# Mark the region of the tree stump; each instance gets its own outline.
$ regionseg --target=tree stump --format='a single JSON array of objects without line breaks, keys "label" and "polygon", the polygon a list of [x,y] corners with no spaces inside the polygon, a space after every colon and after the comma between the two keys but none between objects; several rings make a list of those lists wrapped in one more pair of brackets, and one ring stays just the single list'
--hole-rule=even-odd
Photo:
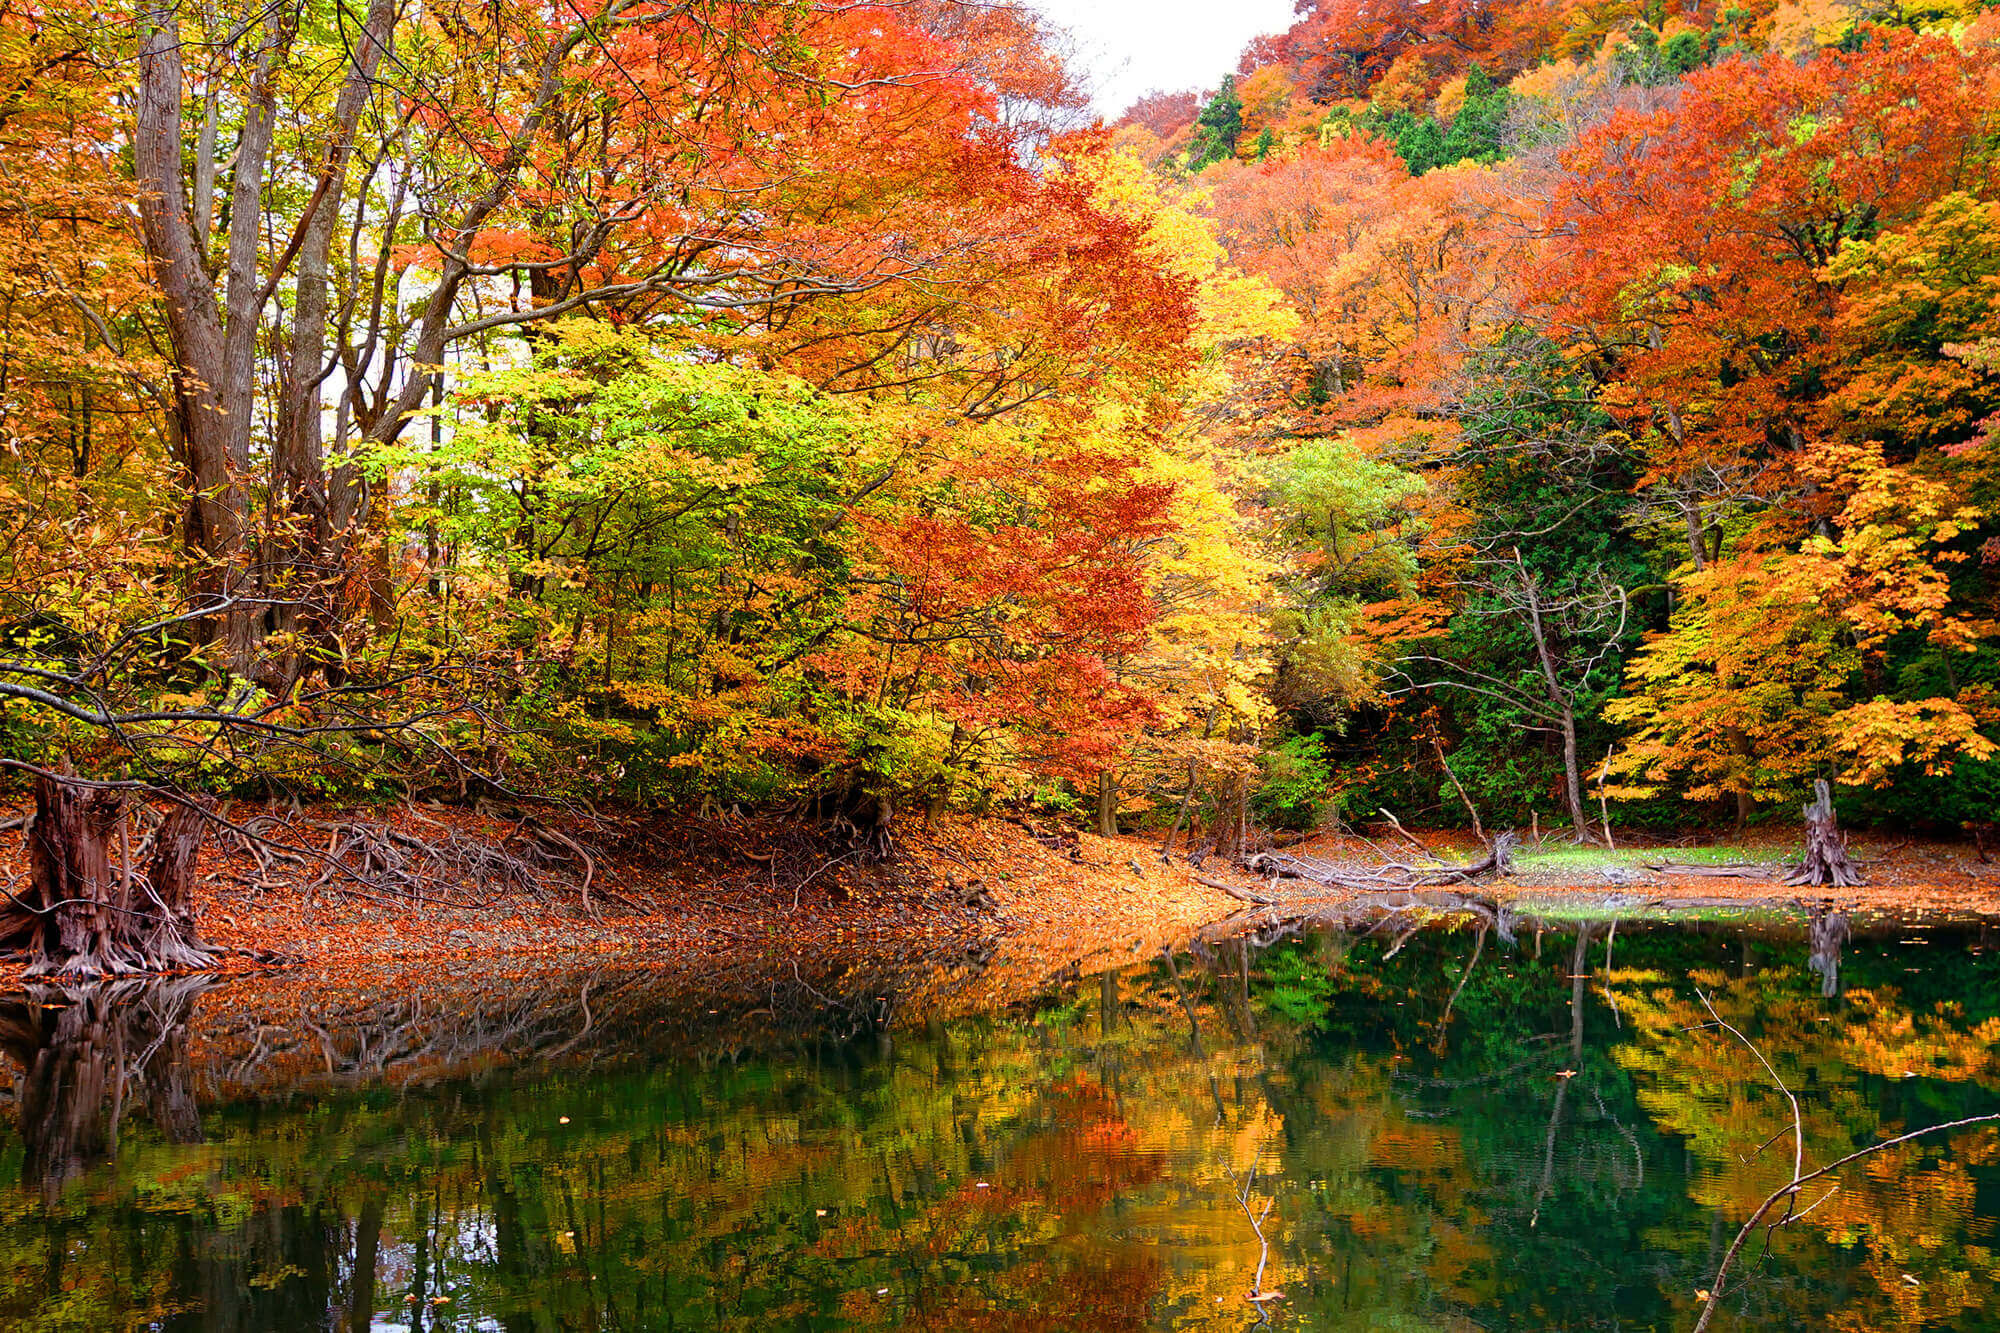
[{"label": "tree stump", "polygon": [[200,810],[179,804],[170,811],[154,835],[142,883],[150,892],[149,908],[156,914],[138,919],[142,926],[140,948],[151,969],[200,969],[213,966],[215,955],[200,941],[193,898],[198,856],[207,822]]},{"label": "tree stump", "polygon": [[1847,839],[1837,828],[1829,784],[1821,778],[1815,781],[1815,800],[1804,807],[1805,827],[1805,854],[1803,862],[1786,880],[1786,884],[1843,887],[1858,885],[1863,881],[1847,854]]},{"label": "tree stump", "polygon": [[200,944],[195,926],[192,895],[195,862],[205,825],[198,810],[178,806],[157,830],[144,869],[135,864],[126,792],[42,775],[35,784],[36,811],[28,831],[30,877],[27,893],[16,898],[0,935],[20,939],[31,958],[27,974],[92,978],[213,966],[214,954]]}]

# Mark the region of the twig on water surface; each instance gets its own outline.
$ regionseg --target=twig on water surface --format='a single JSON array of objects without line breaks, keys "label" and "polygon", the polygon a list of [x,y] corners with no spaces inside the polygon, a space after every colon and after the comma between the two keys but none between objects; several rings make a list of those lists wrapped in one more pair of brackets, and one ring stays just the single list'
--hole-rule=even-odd
[{"label": "twig on water surface", "polygon": [[1803,1130],[1801,1109],[1797,1099],[1757,1046],[1738,1029],[1721,1018],[1708,995],[1697,989],[1696,993],[1712,1021],[1712,1025],[1726,1031],[1755,1056],[1775,1085],[1787,1099],[1791,1110],[1794,1148],[1794,1179],[1795,1183],[1803,1169]]},{"label": "twig on water surface", "polygon": [[[1702,1333],[1709,1328],[1725,1294],[1724,1283],[1729,1270],[1749,1237],[1780,1202],[1786,1204],[1783,1214],[1765,1225],[1767,1250],[1774,1231],[1801,1220],[1840,1189],[1837,1183],[1801,1210],[1797,1202],[1804,1187],[1872,1154],[1937,1133],[1983,1124],[2000,1122],[2000,1111],[1928,1126],[1872,1144],[1813,1170],[1805,1171],[1802,1118],[1798,1100],[1754,1043],[1739,1030],[1720,1018],[1707,994],[1696,991],[1713,1021],[1697,1027],[1718,1027],[1730,1033],[1755,1056],[1791,1106],[1795,1166],[1790,1181],[1767,1195],[1744,1223],[1721,1258],[1708,1287],[1697,1295],[1703,1302],[1701,1313],[1693,1327],[1693,1333]],[[1754,1157],[1787,1131],[1781,1129],[1750,1155]]]},{"label": "twig on water surface", "polygon": [[[1263,1231],[1263,1222],[1267,1219],[1276,1197],[1266,1200],[1261,1213],[1253,1213],[1250,1206],[1250,1194],[1255,1178],[1254,1163],[1248,1170],[1240,1189],[1234,1191],[1235,1197],[1260,1245],[1260,1256],[1251,1291],[1246,1294],[1246,1300],[1256,1309],[1260,1323],[1268,1323],[1268,1311],[1264,1308],[1267,1303],[1283,1300],[1282,1291],[1265,1291],[1263,1284],[1269,1256],[1269,1242]],[[1235,1183],[1233,1173],[1227,1173],[1233,1187]]]}]

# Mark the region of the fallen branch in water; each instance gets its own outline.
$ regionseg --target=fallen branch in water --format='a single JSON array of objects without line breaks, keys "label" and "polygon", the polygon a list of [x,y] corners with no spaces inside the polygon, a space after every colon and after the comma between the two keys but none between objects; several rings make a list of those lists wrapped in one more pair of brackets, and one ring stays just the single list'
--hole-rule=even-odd
[{"label": "fallen branch in water", "polygon": [[[1261,1213],[1253,1214],[1250,1205],[1250,1193],[1255,1177],[1254,1163],[1247,1172],[1240,1190],[1235,1190],[1235,1196],[1260,1245],[1260,1255],[1251,1290],[1245,1298],[1257,1311],[1260,1323],[1268,1323],[1268,1313],[1264,1308],[1265,1304],[1282,1300],[1282,1291],[1266,1291],[1263,1285],[1269,1254],[1269,1242],[1263,1231],[1263,1225],[1275,1201],[1275,1197],[1266,1200]],[[1233,1172],[1228,1176],[1234,1186]]]},{"label": "fallen branch in water", "polygon": [[[2000,1122],[2000,1111],[1928,1126],[1862,1148],[1811,1171],[1804,1170],[1803,1116],[1797,1099],[1756,1045],[1742,1032],[1720,1018],[1707,994],[1697,991],[1713,1022],[1708,1024],[1728,1032],[1756,1057],[1780,1092],[1788,1099],[1792,1114],[1791,1133],[1794,1149],[1794,1166],[1790,1181],[1765,1197],[1742,1226],[1723,1255],[1708,1288],[1699,1294],[1704,1303],[1692,1333],[1705,1333],[1724,1297],[1724,1280],[1745,1242],[1779,1203],[1785,1203],[1784,1214],[1765,1226],[1767,1240],[1779,1228],[1799,1221],[1839,1189],[1837,1183],[1802,1210],[1796,1204],[1804,1187],[1872,1154],[1937,1133],[1982,1124]],[[1781,1131],[1763,1146],[1767,1146],[1786,1131]]]}]

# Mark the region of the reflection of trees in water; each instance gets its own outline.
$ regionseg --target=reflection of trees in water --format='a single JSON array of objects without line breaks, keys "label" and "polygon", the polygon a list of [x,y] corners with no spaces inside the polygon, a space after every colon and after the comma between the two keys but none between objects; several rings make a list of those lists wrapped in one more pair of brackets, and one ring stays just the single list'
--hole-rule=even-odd
[{"label": "reflection of trees in water", "polygon": [[[1711,1223],[1739,1205],[1713,1172],[1753,1146],[1766,1107],[1725,1044],[1684,1029],[1702,1015],[1668,1002],[1699,972],[1728,1014],[1753,1013],[1782,1068],[1828,1108],[1808,1129],[1826,1139],[1923,1114],[1917,1081],[1882,1083],[1935,1047],[1957,1062],[1922,1097],[1995,1079],[1977,1046],[1989,1014],[1932,1013],[1882,985],[1904,971],[1856,946],[1844,961],[1849,997],[1829,1006],[1803,972],[1804,931],[1786,937],[1790,965],[1737,969],[1741,938],[1616,928],[1593,926],[1510,948],[1475,919],[1407,935],[1408,917],[1254,950],[1237,941],[1138,969],[1073,977],[1036,1009],[879,1035],[878,1023],[923,1010],[902,978],[872,966],[713,963],[677,976],[612,969],[515,979],[444,978],[394,999],[296,989],[288,1012],[266,990],[222,988],[195,1000],[143,989],[0,1006],[0,1034],[19,1067],[17,1117],[37,1077],[68,1110],[27,1120],[30,1191],[0,1205],[0,1323],[53,1328],[56,1310],[92,1309],[101,1328],[155,1316],[167,1328],[364,1328],[383,1310],[428,1328],[488,1315],[502,1327],[655,1327],[665,1311],[706,1326],[761,1328],[806,1321],[980,1327],[1136,1328],[1180,1316],[1242,1322],[1256,1247],[1222,1172],[1252,1164],[1273,1196],[1271,1285],[1331,1321],[1536,1327],[1614,1316],[1632,1328],[1670,1323],[1709,1270]],[[1890,1187],[1845,1189],[1822,1213],[1859,1227],[1869,1253],[1929,1280],[1965,1243],[1963,1169],[1924,1174],[1940,1187],[1895,1213]],[[1879,1316],[1878,1304],[1829,1290],[1873,1276],[1814,1239],[1785,1250],[1758,1290],[1770,1319]],[[208,1144],[194,1153],[170,1147],[196,1126],[189,1089],[204,1100]],[[1881,1237],[1920,1230],[1946,1247],[1909,1256]],[[625,1058],[659,1045],[688,1053],[672,1066]],[[117,1175],[88,1163],[116,1150]]]},{"label": "reflection of trees in water", "polygon": [[196,996],[215,983],[207,977],[166,981],[130,981],[66,987],[36,986],[0,1001],[0,1045],[16,1067],[14,1095],[16,1127],[24,1143],[23,1181],[51,1201],[91,1166],[116,1152],[120,1121],[129,1108],[143,1106],[164,1140],[177,1144],[199,1143],[202,1129],[189,1081],[185,1026]]},{"label": "reflection of trees in water", "polygon": [[232,1004],[204,1021],[204,1043],[213,1055],[201,1070],[204,1096],[215,1097],[286,1093],[304,1086],[346,1087],[427,1081],[501,1066],[562,1059],[612,1060],[669,1052],[703,1066],[730,1064],[769,1053],[838,1044],[889,1029],[950,986],[971,986],[991,952],[949,939],[898,954],[822,951],[812,958],[685,951],[664,967],[616,963],[583,969],[573,965],[502,975],[425,972],[368,989],[286,980],[261,986],[253,1003]]},{"label": "reflection of trees in water", "polygon": [[1808,967],[1822,978],[1822,998],[1834,998],[1839,992],[1839,972],[1841,948],[1851,933],[1848,919],[1845,913],[1833,911],[1830,904],[1821,903],[1812,906],[1808,928],[1810,945]]},{"label": "reflection of trees in water", "polygon": [[[995,1310],[1043,1307],[1052,1327],[1140,1328],[1162,1268],[1155,1254],[1128,1246],[1111,1254],[1055,1244],[1042,1218],[1083,1215],[1158,1182],[1162,1156],[1134,1139],[1114,1097],[1089,1077],[1043,1078],[1044,1052],[1020,1045],[1009,1057],[1023,1076],[989,1086],[985,1044],[957,1030],[887,1042],[850,1040],[881,1025],[897,1002],[899,978],[875,969],[784,964],[705,970],[701,987],[650,973],[611,970],[395,997],[305,993],[281,1023],[267,1006],[237,1007],[226,990],[204,1002],[192,1044],[183,1025],[194,987],[123,985],[65,999],[20,996],[4,1011],[6,1039],[23,1068],[18,1101],[38,1203],[0,1206],[0,1326],[101,1328],[151,1320],[173,1329],[366,1328],[382,1310],[419,1327],[459,1325],[466,1310],[496,1311],[503,1327],[655,1327],[666,1311],[708,1311],[708,1321],[762,1329],[806,1293],[850,1287],[846,1262],[820,1252],[838,1233],[817,1209],[873,1220],[867,1253],[893,1254],[898,1307],[954,1328],[1025,1326]],[[792,1142],[788,1125],[864,1126],[850,1153]],[[190,1087],[212,1092],[209,1147],[193,1158],[163,1148],[199,1133]],[[685,1040],[688,1062],[669,1068],[616,1059]],[[936,1058],[936,1070],[918,1087],[898,1073]],[[131,1133],[139,1105],[158,1107],[147,1134]],[[983,1111],[976,1136],[959,1120],[972,1103]],[[369,1090],[387,1082],[405,1090],[387,1101]],[[118,1173],[88,1167],[115,1152]]]}]

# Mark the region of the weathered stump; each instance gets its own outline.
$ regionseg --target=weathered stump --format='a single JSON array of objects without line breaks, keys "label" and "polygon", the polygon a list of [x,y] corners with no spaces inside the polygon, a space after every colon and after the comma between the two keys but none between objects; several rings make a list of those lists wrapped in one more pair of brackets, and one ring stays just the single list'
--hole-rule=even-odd
[{"label": "weathered stump", "polygon": [[205,822],[198,811],[182,805],[169,814],[155,835],[143,868],[136,864],[126,792],[42,774],[35,784],[36,811],[28,830],[29,883],[27,892],[13,900],[0,936],[18,941],[31,958],[26,974],[101,977],[213,966],[214,954],[200,944],[194,920],[192,882]]},{"label": "weathered stump", "polygon": [[1847,839],[1837,828],[1829,784],[1821,778],[1815,781],[1815,800],[1804,807],[1805,825],[1805,855],[1802,864],[1787,878],[1786,883],[1846,887],[1860,884],[1863,880],[1847,854]]},{"label": "weathered stump", "polygon": [[207,823],[201,811],[181,804],[170,811],[154,835],[143,879],[152,913],[134,922],[141,927],[140,951],[150,970],[212,967],[215,956],[200,940],[194,905],[197,860]]}]

